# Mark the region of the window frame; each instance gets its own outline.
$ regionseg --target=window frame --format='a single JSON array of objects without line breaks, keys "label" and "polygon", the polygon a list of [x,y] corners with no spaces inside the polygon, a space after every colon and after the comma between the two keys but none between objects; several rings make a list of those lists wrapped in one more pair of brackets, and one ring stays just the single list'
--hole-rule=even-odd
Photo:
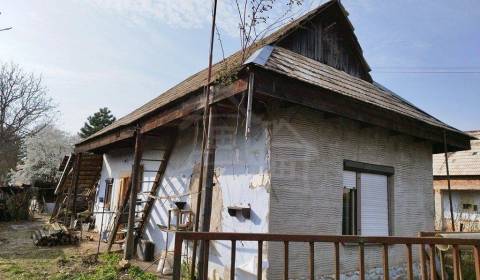
[{"label": "window frame", "polygon": [[[392,236],[394,232],[394,225],[393,221],[394,213],[394,197],[393,199],[394,191],[394,176],[395,172],[394,167],[390,166],[373,164],[349,160],[344,160],[343,165],[343,171],[350,171],[355,172],[356,178],[356,198],[355,205],[356,207],[354,217],[355,215],[355,220],[353,232],[356,235],[362,235],[361,212],[361,174],[364,173],[383,175],[387,177],[387,198],[388,236]],[[343,195],[342,198],[342,235],[344,231],[343,212],[344,208],[343,201]],[[346,189],[344,185],[342,189]]]},{"label": "window frame", "polygon": [[103,201],[103,205],[106,207],[104,208],[110,210],[111,205],[111,201],[113,193],[112,194],[113,190],[114,179],[113,178],[109,178],[105,180],[105,187]]}]

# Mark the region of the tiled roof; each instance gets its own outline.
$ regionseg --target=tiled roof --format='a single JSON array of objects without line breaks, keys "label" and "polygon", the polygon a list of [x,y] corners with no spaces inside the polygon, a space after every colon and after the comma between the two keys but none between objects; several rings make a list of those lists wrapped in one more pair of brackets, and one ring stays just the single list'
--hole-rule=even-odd
[{"label": "tiled roof", "polygon": [[[471,140],[471,149],[469,150],[450,153],[448,155],[448,159],[450,175],[455,176],[465,176],[480,175],[480,140],[478,140],[480,137],[480,131],[473,131],[471,132],[466,132],[470,135],[478,139],[476,140]],[[444,154],[437,154],[433,156],[433,176],[446,176],[446,167]]]}]

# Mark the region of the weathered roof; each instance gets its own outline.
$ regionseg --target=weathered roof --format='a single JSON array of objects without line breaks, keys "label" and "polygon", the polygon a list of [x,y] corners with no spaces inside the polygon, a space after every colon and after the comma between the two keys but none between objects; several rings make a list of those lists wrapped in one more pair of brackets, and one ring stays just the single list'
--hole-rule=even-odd
[{"label": "weathered roof", "polygon": [[[133,124],[137,121],[146,116],[153,113],[166,105],[179,99],[205,86],[207,82],[207,68],[191,76],[145,104],[132,112],[120,118],[115,122],[87,138],[82,140],[79,144],[90,140],[99,136],[120,128]],[[348,14],[338,0],[333,0],[324,4],[295,20],[285,25],[247,49],[245,58],[261,47],[275,43],[293,32],[305,22],[321,13],[331,6],[336,5],[345,16],[346,20],[352,31],[354,46],[361,61],[368,72],[370,69],[365,59],[360,45],[353,31],[353,27],[347,18]],[[212,72],[213,81],[217,79],[227,70],[232,71],[234,69],[226,69],[226,67],[239,66],[242,60],[242,52],[238,51],[220,62],[213,65]]]},{"label": "weathered roof", "polygon": [[310,84],[330,90],[336,93],[348,96],[363,102],[369,103],[382,108],[422,121],[431,125],[457,132],[458,133],[464,133],[444,123],[416,107],[409,102],[392,92],[376,83],[370,83],[366,81],[348,74],[342,71],[317,61],[280,47],[274,47],[268,46],[268,52],[259,50],[258,53],[270,53],[268,59],[262,58],[263,64],[255,64],[264,68]]},{"label": "weathered roof", "polygon": [[[475,140],[471,140],[471,148],[470,150],[454,152],[448,154],[448,159],[450,175],[455,176],[469,176],[480,175],[480,139],[480,131],[471,131],[467,133],[473,137],[478,138]],[[445,161],[444,154],[437,154],[433,156],[433,176],[446,176],[446,165]]]}]

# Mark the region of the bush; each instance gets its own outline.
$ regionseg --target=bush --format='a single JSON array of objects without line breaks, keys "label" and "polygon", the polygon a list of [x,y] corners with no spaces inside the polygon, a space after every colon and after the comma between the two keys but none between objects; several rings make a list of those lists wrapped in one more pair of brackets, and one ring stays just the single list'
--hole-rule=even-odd
[{"label": "bush", "polygon": [[31,191],[25,191],[23,192],[17,193],[13,195],[7,196],[5,203],[6,205],[6,213],[8,218],[15,221],[22,220],[26,220],[30,219],[30,204],[32,197]]}]

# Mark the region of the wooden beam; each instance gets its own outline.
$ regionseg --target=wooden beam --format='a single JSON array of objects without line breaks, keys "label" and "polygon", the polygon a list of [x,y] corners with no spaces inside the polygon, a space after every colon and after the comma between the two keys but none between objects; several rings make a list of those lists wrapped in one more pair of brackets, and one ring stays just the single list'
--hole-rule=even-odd
[{"label": "wooden beam", "polygon": [[[434,142],[434,152],[443,152],[443,128],[432,125],[405,115],[388,110],[344,95],[291,78],[264,70],[260,69],[256,69],[256,94],[268,97],[282,100],[301,105],[317,110],[344,117],[349,119],[395,131]],[[470,139],[465,135],[452,131],[448,131],[450,151],[470,149]]]},{"label": "wooden beam", "polygon": [[143,136],[140,132],[140,129],[137,129],[135,133],[136,135],[133,166],[132,168],[130,197],[129,206],[129,210],[127,232],[126,242],[125,246],[124,255],[124,259],[128,260],[132,258],[134,253],[134,239],[135,215],[136,205],[138,190],[137,186],[138,186],[140,179],[140,173],[141,165],[140,167],[141,158],[143,150]]},{"label": "wooden beam", "polygon": [[75,150],[76,153],[83,152],[91,151],[110,144],[133,137],[134,135],[134,130],[130,127],[124,127],[110,134],[106,135],[86,141],[76,145]]},{"label": "wooden beam", "polygon": [[[145,133],[169,124],[179,119],[183,118],[204,107],[204,97],[201,93],[201,91],[194,92],[188,97],[174,105],[173,104],[168,108],[160,108],[155,112],[136,121],[141,128],[141,133]],[[76,145],[75,151],[78,152],[92,151],[126,139],[133,138],[134,134],[134,130],[131,125],[120,128],[116,131],[108,132],[104,135],[99,136],[95,138]],[[213,97],[209,104],[216,103],[223,100],[228,100],[238,93],[245,92],[248,87],[248,79],[241,78],[228,85],[215,86],[213,90]],[[231,102],[237,102],[235,99]]]}]

